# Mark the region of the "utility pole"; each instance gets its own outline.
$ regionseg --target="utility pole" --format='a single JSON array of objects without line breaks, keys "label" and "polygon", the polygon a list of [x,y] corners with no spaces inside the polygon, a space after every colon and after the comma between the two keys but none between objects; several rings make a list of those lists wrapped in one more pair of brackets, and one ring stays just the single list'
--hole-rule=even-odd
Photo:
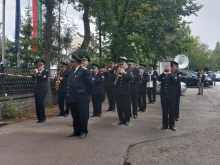
[{"label": "utility pole", "polygon": [[3,2],[2,7],[2,64],[4,67],[5,63],[5,0],[1,1]]}]

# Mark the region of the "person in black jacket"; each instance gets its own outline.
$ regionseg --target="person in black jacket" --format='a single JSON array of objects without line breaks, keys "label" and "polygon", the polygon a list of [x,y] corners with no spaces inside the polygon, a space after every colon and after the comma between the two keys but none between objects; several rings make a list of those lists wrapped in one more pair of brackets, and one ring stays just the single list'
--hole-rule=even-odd
[{"label": "person in black jacket", "polygon": [[78,56],[72,55],[71,61],[72,69],[67,84],[67,103],[68,101],[70,107],[73,120],[73,124],[74,132],[67,137],[77,136],[81,136],[79,138],[81,139],[86,137],[88,133],[88,129],[89,109],[89,105],[88,103],[90,99],[90,95],[93,89],[93,84],[91,74],[86,69],[82,68],[81,64],[81,60]]},{"label": "person in black jacket", "polygon": [[128,60],[128,68],[126,69],[127,73],[131,75],[132,79],[132,81],[130,81],[130,95],[132,106],[132,110],[133,118],[135,118],[136,119],[138,115],[137,113],[138,95],[138,85],[140,78],[139,70],[136,68],[134,68],[134,61],[132,60]]},{"label": "person in black jacket", "polygon": [[198,74],[199,83],[198,84],[198,94],[196,95],[203,95],[203,91],[205,78],[204,72],[205,71],[201,70],[200,71]]},{"label": "person in black jacket", "polygon": [[180,103],[181,89],[181,84],[182,72],[180,72],[178,68],[179,64],[177,62],[173,61],[171,61],[171,67],[172,73],[174,76],[176,80],[175,89],[175,100],[174,115],[175,121],[178,121],[179,119],[179,107]]},{"label": "person in black jacket", "polygon": [[60,62],[60,72],[57,74],[60,74],[59,77],[60,82],[58,92],[57,90],[58,96],[58,101],[60,112],[58,116],[62,116],[67,117],[69,113],[69,106],[66,102],[66,109],[64,112],[64,105],[66,98],[66,89],[67,81],[69,77],[70,72],[67,69],[67,64],[63,62]]},{"label": "person in black jacket", "polygon": [[48,71],[44,69],[44,64],[46,63],[42,60],[36,62],[37,67],[34,71],[32,75],[33,82],[34,81],[36,81],[36,88],[34,89],[34,93],[35,101],[36,111],[37,119],[38,119],[37,123],[44,123],[46,120],[45,112],[44,101],[46,97],[47,93],[48,79],[49,72]]},{"label": "person in black jacket", "polygon": [[105,85],[106,91],[108,98],[108,102],[109,106],[107,110],[105,111],[115,111],[115,107],[116,103],[115,96],[114,79],[115,78],[114,76],[116,71],[115,64],[114,60],[110,60],[109,63],[108,68],[103,68],[102,71],[104,75]]},{"label": "person in black jacket", "polygon": [[161,83],[160,95],[161,99],[162,111],[162,122],[163,126],[160,130],[164,130],[168,128],[174,131],[175,131],[174,125],[175,127],[174,115],[174,111],[173,106],[174,108],[175,94],[175,88],[176,82],[175,77],[171,73],[171,69],[169,68],[165,68],[163,73],[158,77],[158,81],[162,82]]},{"label": "person in black jacket", "polygon": [[148,76],[146,72],[145,71],[146,65],[142,64],[141,63],[139,68],[140,76],[139,84],[138,93],[138,103],[139,111],[145,112],[146,110],[147,105],[146,100],[146,84],[148,80]]},{"label": "person in black jacket", "polygon": [[124,123],[127,127],[129,125],[131,114],[131,110],[130,93],[130,89],[129,84],[132,79],[132,76],[125,71],[126,64],[126,60],[125,59],[121,59],[119,63],[119,67],[116,72],[115,77],[114,83],[115,87],[116,98],[118,117],[119,117],[119,121],[118,125],[123,125]]},{"label": "person in black jacket", "polygon": [[102,74],[102,73],[99,72],[99,66],[97,64],[93,64],[92,71],[93,72],[92,75],[92,80],[94,84],[94,86],[92,94],[93,110],[93,115],[90,117],[101,117],[102,115],[102,105],[104,89],[104,78]]},{"label": "person in black jacket", "polygon": [[[151,64],[149,67],[148,75],[149,83],[148,81],[149,85],[152,81],[153,86],[149,86],[147,87],[148,91],[148,96],[149,104],[154,104],[156,101],[156,88],[157,84],[158,72],[154,70],[153,71],[153,67]],[[153,94],[153,99],[152,97]]]}]

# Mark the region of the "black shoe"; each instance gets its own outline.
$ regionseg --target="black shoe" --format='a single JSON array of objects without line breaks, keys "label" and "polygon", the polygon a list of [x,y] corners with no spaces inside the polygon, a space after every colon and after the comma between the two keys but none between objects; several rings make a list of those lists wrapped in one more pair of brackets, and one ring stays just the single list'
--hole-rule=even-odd
[{"label": "black shoe", "polygon": [[96,117],[102,117],[102,114],[100,114]]},{"label": "black shoe", "polygon": [[148,102],[148,104],[152,104],[152,102]]},{"label": "black shoe", "polygon": [[68,137],[80,136],[80,133],[77,133],[73,132],[72,134],[68,135]]},{"label": "black shoe", "polygon": [[97,117],[97,115],[93,115],[90,117]]},{"label": "black shoe", "polygon": [[153,104],[155,104],[155,102],[150,103]]},{"label": "black shoe", "polygon": [[161,130],[165,130],[169,128],[167,127],[162,127]]},{"label": "black shoe", "polygon": [[175,121],[179,121],[179,118],[175,118]]},{"label": "black shoe", "polygon": [[145,108],[142,112],[146,112]]},{"label": "black shoe", "polygon": [[129,126],[129,122],[125,122],[125,126]]},{"label": "black shoe", "polygon": [[40,123],[40,120],[39,120],[35,123]]},{"label": "black shoe", "polygon": [[125,122],[121,121],[117,124],[119,125],[123,125],[124,123]]},{"label": "black shoe", "polygon": [[64,116],[65,115],[61,113],[58,115],[56,116],[59,117]]},{"label": "black shoe", "polygon": [[64,114],[64,117],[67,117],[68,115],[69,114]]},{"label": "black shoe", "polygon": [[39,121],[36,123],[45,123],[45,120],[41,120],[43,121]]},{"label": "black shoe", "polygon": [[173,131],[175,131],[177,130],[173,127],[168,128]]},{"label": "black shoe", "polygon": [[137,119],[137,115],[134,115],[133,118],[136,119]]},{"label": "black shoe", "polygon": [[86,137],[88,135],[86,133],[82,133],[79,138],[80,139],[82,139]]}]

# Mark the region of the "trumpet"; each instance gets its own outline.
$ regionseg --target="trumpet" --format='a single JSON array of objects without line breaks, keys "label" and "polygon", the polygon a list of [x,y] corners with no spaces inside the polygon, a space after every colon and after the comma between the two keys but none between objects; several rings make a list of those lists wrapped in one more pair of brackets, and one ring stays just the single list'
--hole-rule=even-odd
[{"label": "trumpet", "polygon": [[30,74],[35,74],[36,72],[36,70],[37,68],[33,69],[30,71]]},{"label": "trumpet", "polygon": [[166,74],[170,74],[171,72],[170,73],[170,68],[165,68],[163,73]]},{"label": "trumpet", "polygon": [[117,75],[116,79],[115,80],[114,85],[116,85],[119,78],[120,77],[124,76],[123,75],[123,73],[124,69],[122,68],[118,68],[116,75]]}]

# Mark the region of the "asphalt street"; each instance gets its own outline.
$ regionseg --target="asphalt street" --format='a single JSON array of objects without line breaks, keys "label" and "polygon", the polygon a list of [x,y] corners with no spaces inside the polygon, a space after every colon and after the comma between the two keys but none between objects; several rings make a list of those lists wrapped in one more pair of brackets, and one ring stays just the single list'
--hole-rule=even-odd
[{"label": "asphalt street", "polygon": [[[36,124],[36,121],[30,120],[20,123],[0,127],[0,165],[94,165],[121,165],[125,164],[140,165],[172,164],[183,165],[187,164],[198,165],[218,165],[220,161],[220,147],[219,149],[220,140],[220,82],[214,87],[205,89],[204,96],[197,96],[197,88],[188,88],[186,93],[181,97],[180,116],[180,121],[176,123],[176,132],[169,130],[161,131],[161,109],[159,95],[157,95],[157,102],[153,105],[148,105],[146,113],[139,112],[138,119],[132,119],[130,126],[118,126],[117,112],[106,112],[107,106],[107,100],[103,105],[103,118],[90,118],[89,123],[89,133],[87,138],[80,140],[76,137],[70,138],[66,136],[72,132],[72,120],[70,114],[67,118],[59,117],[48,118],[45,124]],[[89,109],[92,113],[92,108]]]}]

